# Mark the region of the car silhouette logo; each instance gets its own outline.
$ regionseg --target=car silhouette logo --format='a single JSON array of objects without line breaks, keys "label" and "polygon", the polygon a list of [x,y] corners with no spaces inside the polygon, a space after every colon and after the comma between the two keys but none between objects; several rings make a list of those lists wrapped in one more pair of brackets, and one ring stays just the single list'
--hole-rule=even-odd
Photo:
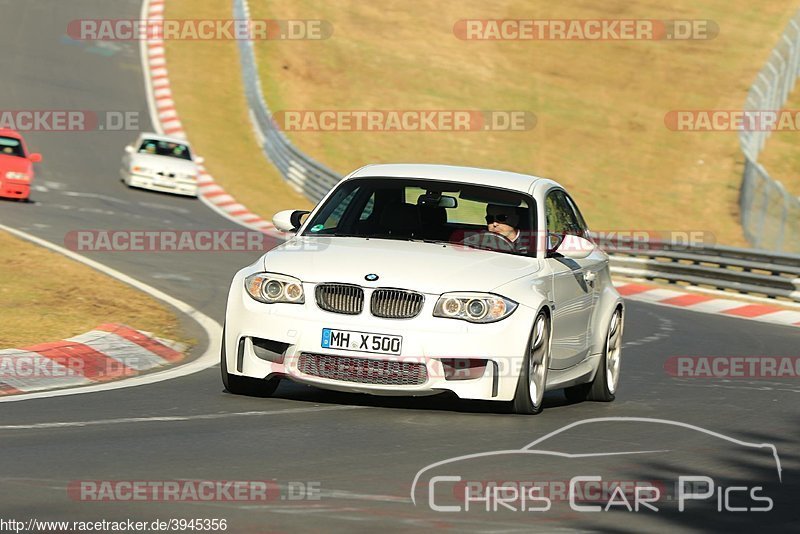
[{"label": "car silhouette logo", "polygon": [[365,276],[365,280],[370,281],[374,281],[378,280],[379,276],[377,274],[371,273],[372,274],[368,274]]}]

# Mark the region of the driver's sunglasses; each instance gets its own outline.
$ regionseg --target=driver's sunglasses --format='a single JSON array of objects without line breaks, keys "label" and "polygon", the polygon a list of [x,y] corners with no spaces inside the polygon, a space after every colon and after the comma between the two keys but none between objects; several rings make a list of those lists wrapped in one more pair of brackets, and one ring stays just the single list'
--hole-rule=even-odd
[{"label": "driver's sunglasses", "polygon": [[495,222],[496,221],[500,223],[504,223],[508,221],[508,217],[510,217],[506,214],[499,214],[495,215],[486,215],[485,219],[486,219],[487,224],[491,224]]}]

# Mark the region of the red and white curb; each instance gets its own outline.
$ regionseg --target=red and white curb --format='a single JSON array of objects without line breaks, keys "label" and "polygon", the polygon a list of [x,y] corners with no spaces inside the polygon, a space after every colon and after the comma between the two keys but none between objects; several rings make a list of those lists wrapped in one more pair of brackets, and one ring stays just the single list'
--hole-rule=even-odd
[{"label": "red and white curb", "polygon": [[[170,85],[166,63],[164,40],[159,38],[141,40],[141,54],[152,124],[158,133],[183,139],[187,138],[177,112]],[[205,169],[204,165],[199,165],[200,172],[198,183],[201,200],[212,209],[227,218],[246,227],[266,233],[274,237],[285,238],[284,234],[276,230],[271,222],[252,212],[226,192]],[[159,21],[164,19],[165,0],[144,0],[142,8],[143,18],[153,21]]]},{"label": "red and white curb", "polygon": [[121,324],[103,324],[91,331],[68,339],[35,345],[19,349],[0,350],[0,395],[8,395],[53,389],[79,386],[131,377],[140,373],[175,363],[184,358],[185,345],[154,337],[149,333],[136,330]]},{"label": "red and white curb", "polygon": [[718,298],[713,296],[696,293],[689,293],[645,284],[616,281],[615,285],[617,290],[624,298],[680,308],[694,311],[748,319],[790,326],[800,326],[800,311],[783,308],[777,305],[749,303],[730,299]]}]

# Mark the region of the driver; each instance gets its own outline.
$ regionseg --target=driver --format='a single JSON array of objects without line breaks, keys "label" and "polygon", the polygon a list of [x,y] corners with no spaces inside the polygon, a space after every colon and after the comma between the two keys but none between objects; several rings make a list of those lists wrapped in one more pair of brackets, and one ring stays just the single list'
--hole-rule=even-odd
[{"label": "driver", "polygon": [[515,207],[493,204],[488,204],[486,210],[487,231],[498,234],[504,237],[514,245],[520,236],[520,232],[517,227],[519,224],[519,216]]}]

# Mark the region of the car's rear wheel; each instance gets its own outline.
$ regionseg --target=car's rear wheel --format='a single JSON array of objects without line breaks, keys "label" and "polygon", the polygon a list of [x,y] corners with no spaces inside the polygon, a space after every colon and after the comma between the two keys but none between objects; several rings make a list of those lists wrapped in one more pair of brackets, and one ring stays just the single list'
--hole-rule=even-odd
[{"label": "car's rear wheel", "polygon": [[273,394],[279,385],[280,379],[276,377],[266,380],[229,374],[227,368],[227,362],[225,344],[225,328],[223,328],[220,360],[221,376],[225,390],[233,394],[260,397],[268,397]]},{"label": "car's rear wheel", "polygon": [[550,338],[551,332],[550,319],[546,312],[541,311],[537,316],[531,333],[519,378],[515,395],[512,404],[512,413],[523,414],[537,414],[542,411],[544,394],[546,386],[548,367],[550,360]]},{"label": "car's rear wheel", "polygon": [[609,402],[614,400],[619,381],[622,337],[623,321],[621,309],[617,307],[609,323],[604,350],[594,380],[590,383],[565,388],[565,395],[570,402],[580,402],[586,400],[605,402]]}]

